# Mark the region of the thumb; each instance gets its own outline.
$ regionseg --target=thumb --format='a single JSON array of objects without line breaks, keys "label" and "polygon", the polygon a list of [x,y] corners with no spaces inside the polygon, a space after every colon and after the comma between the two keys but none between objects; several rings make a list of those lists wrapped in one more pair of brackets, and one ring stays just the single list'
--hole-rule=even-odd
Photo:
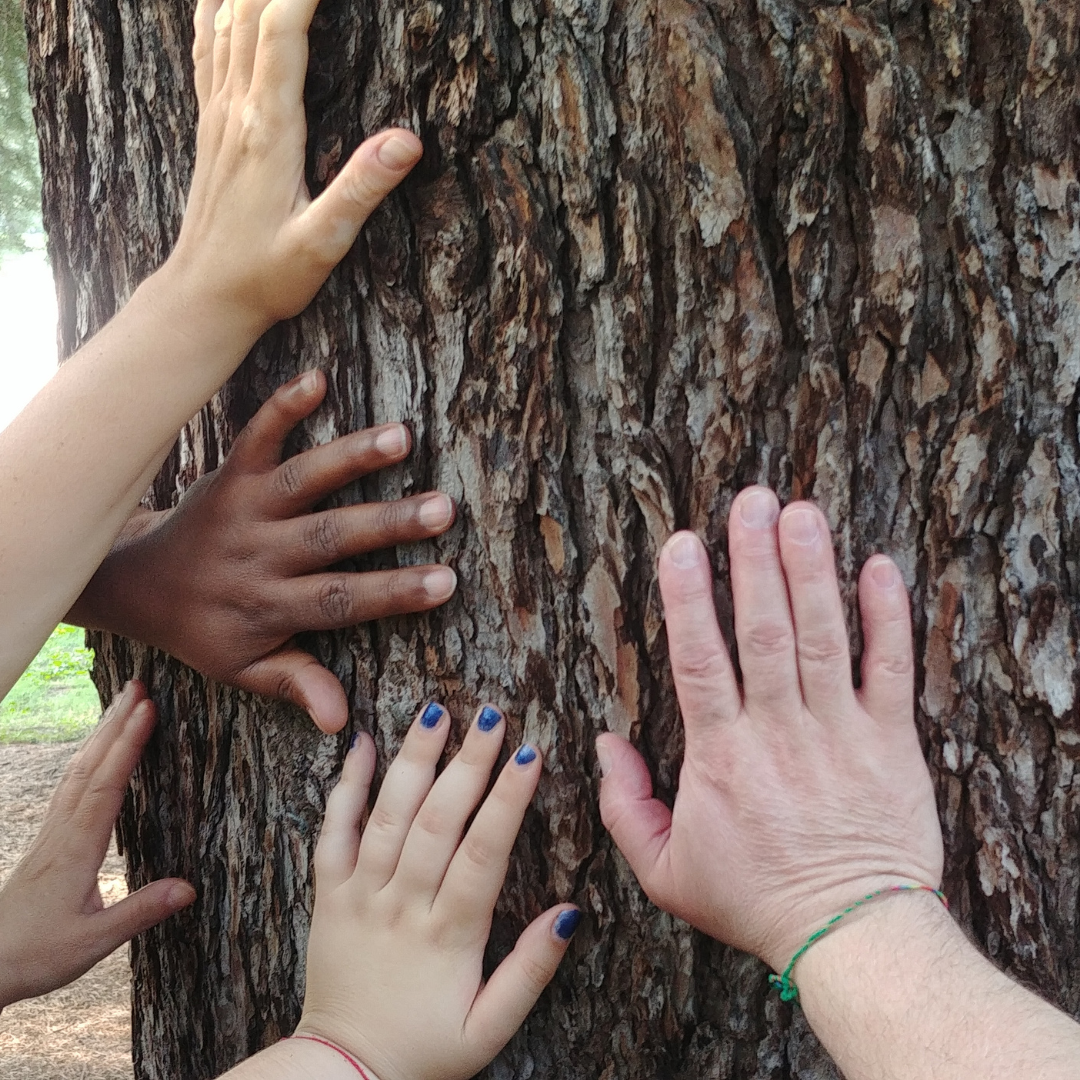
[{"label": "thumb", "polygon": [[304,211],[296,225],[304,232],[304,244],[330,265],[336,265],[349,251],[363,225],[378,206],[418,162],[423,152],[422,144],[414,134],[403,129],[393,129],[366,140],[355,152],[326,190]]},{"label": "thumb", "polygon": [[273,699],[289,701],[308,712],[316,726],[325,733],[332,734],[341,730],[348,720],[348,701],[339,680],[310,654],[298,648],[286,646],[250,664],[232,681],[238,687]]},{"label": "thumb", "polygon": [[464,1036],[474,1051],[477,1071],[494,1058],[513,1037],[554,975],[580,920],[581,910],[571,905],[563,905],[546,912],[531,923],[521,934],[513,950],[495,970],[476,998],[465,1023]]},{"label": "thumb", "polygon": [[659,906],[664,906],[658,898],[666,893],[668,884],[667,845],[671,830],[672,814],[666,805],[653,797],[652,781],[645,760],[624,738],[607,732],[597,738],[596,750],[603,777],[600,790],[601,819],[647,894]]},{"label": "thumb", "polygon": [[196,898],[196,891],[189,883],[180,879],[171,878],[156,881],[96,914],[93,919],[96,931],[95,948],[98,954],[95,963],[132,938],[193,903]]}]

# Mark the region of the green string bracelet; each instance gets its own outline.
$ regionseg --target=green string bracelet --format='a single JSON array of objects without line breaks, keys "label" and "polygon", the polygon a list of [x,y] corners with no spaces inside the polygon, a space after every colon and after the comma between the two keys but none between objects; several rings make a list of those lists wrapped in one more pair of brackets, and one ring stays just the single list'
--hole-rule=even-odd
[{"label": "green string bracelet", "polygon": [[794,955],[781,975],[769,974],[769,984],[779,989],[781,1000],[785,1002],[799,1001],[799,991],[791,977],[795,965],[808,950],[819,940],[831,931],[841,920],[858,908],[882,896],[894,893],[925,891],[937,897],[948,910],[949,905],[945,894],[941,891],[925,885],[901,884],[888,887],[871,893],[854,903],[831,919],[826,925],[814,932]]}]

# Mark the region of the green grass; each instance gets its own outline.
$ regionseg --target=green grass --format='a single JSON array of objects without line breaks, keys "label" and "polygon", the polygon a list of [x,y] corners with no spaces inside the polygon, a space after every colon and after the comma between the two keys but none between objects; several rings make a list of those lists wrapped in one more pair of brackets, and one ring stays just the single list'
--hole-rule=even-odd
[{"label": "green grass", "polygon": [[93,652],[83,647],[84,630],[61,624],[54,632],[25,673],[0,704],[0,743],[34,743],[75,741],[84,738],[96,725],[101,711],[97,692],[87,675],[93,659]]}]

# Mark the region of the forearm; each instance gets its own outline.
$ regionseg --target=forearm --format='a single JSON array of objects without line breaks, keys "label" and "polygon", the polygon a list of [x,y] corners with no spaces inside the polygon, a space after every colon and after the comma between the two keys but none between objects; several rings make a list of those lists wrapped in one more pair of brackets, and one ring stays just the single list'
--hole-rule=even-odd
[{"label": "forearm", "polygon": [[914,1076],[930,1080],[1008,1080],[1021,1075],[1037,1075],[1043,1080],[1075,1078],[1080,1057],[1080,1026],[994,968],[965,937],[955,922],[934,898],[924,895],[884,900],[813,945],[794,971],[804,1010],[814,1030],[848,1080],[905,1080]]},{"label": "forearm", "polygon": [[241,361],[261,328],[244,324],[225,308],[209,309],[197,300],[167,267],[143,284],[128,305],[104,330],[68,361],[14,422],[0,434],[0,503],[6,510],[0,529],[0,695],[6,692],[84,588],[158,470],[183,424],[200,408]]}]

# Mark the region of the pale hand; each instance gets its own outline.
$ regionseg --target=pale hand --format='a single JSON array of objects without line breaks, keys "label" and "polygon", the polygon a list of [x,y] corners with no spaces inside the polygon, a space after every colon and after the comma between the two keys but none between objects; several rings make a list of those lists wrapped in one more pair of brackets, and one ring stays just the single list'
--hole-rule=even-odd
[{"label": "pale hand", "polygon": [[159,647],[213,679],[272,698],[286,699],[305,709],[324,732],[336,732],[346,725],[349,704],[337,678],[291,640],[301,632],[344,628],[373,619],[427,610],[449,599],[456,587],[456,576],[448,566],[424,565],[360,573],[330,568],[343,560],[388,547],[434,538],[454,522],[455,504],[444,494],[428,493],[389,503],[364,504],[316,511],[314,506],[345,484],[404,459],[410,448],[409,430],[397,423],[347,435],[281,462],[287,434],[323,400],[326,376],[314,370],[279,389],[241,432],[224,466],[196,481],[173,510],[135,515],[65,621],[117,633]]},{"label": "pale hand", "polygon": [[313,201],[305,181],[306,127],[303,93],[308,63],[308,30],[319,0],[199,0],[195,18],[195,80],[200,116],[195,170],[180,236],[164,270],[179,288],[193,289],[210,310],[228,310],[256,337],[275,322],[301,313],[352,245],[368,216],[418,161],[423,150],[416,136],[399,128],[379,133],[360,145],[325,190]]},{"label": "pale hand", "polygon": [[604,822],[652,901],[720,940],[757,955],[779,972],[811,934],[854,901],[880,888],[904,882],[939,887],[944,853],[934,794],[913,721],[913,661],[909,603],[899,573],[889,559],[877,555],[865,567],[858,587],[865,640],[860,691],[853,689],[848,641],[827,524],[819,510],[805,503],[791,505],[781,514],[773,492],[751,487],[736,498],[729,524],[731,579],[743,686],[739,685],[715,616],[711,572],[704,547],[692,533],[675,534],[660,556],[660,575],[673,673],[685,727],[686,751],[673,811],[653,797],[649,771],[638,752],[616,735],[601,735],[597,747],[603,773],[601,811]]},{"label": "pale hand", "polygon": [[479,712],[456,757],[436,780],[436,767],[449,735],[450,719],[443,708],[431,704],[416,719],[386,777],[361,838],[360,823],[366,810],[376,756],[370,736],[361,735],[346,759],[341,780],[331,795],[315,858],[316,898],[307,959],[307,992],[298,1034],[327,1039],[357,1058],[377,1080],[466,1080],[490,1062],[514,1034],[555,972],[580,914],[567,904],[546,911],[524,930],[515,948],[484,984],[483,960],[492,918],[517,834],[540,777],[541,759],[532,747],[522,747],[504,767],[486,800],[483,796],[503,741],[505,721],[490,705]]},{"label": "pale hand", "polygon": [[43,826],[30,849],[0,890],[0,1007],[59,988],[76,979],[125,942],[193,902],[196,890],[180,879],[158,880],[108,908],[104,906],[97,880],[129,779],[154,728],[154,708],[140,683],[129,683],[105,714],[98,728],[70,762],[49,806]]}]

